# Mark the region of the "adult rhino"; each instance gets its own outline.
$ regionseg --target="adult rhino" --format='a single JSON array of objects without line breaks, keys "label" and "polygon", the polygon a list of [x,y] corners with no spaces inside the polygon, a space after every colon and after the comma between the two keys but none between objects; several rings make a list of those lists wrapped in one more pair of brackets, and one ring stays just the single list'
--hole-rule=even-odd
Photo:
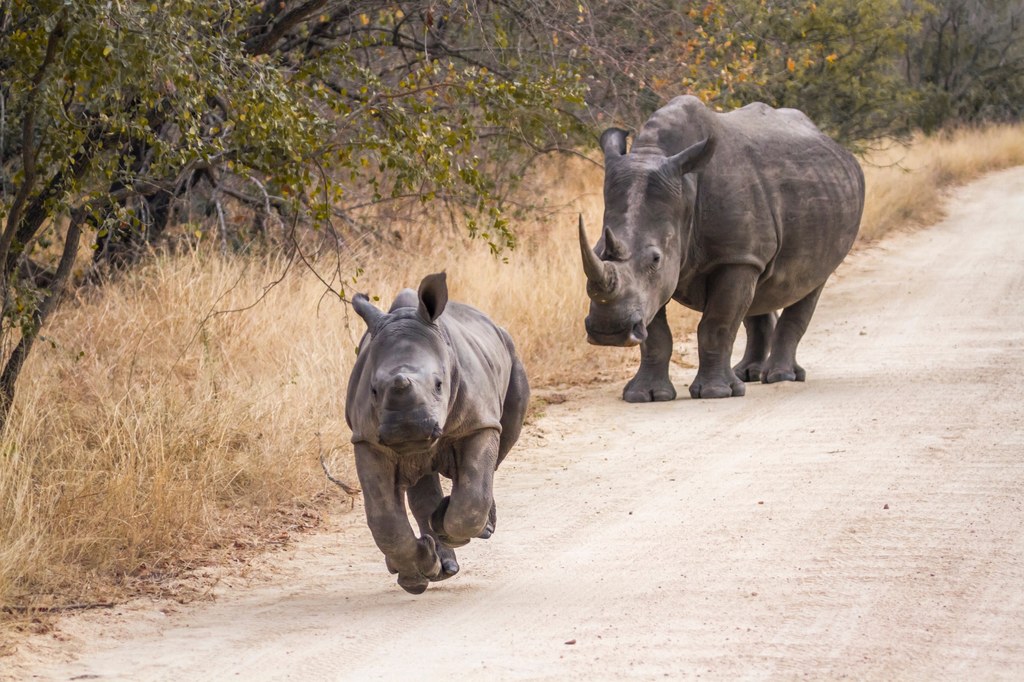
[{"label": "adult rhino", "polygon": [[[689,390],[693,398],[717,398],[744,395],[746,381],[804,381],[805,373],[795,360],[796,348],[809,323],[824,284],[852,247],[859,227],[864,198],[864,176],[855,157],[817,129],[802,112],[755,103],[727,113],[714,113],[695,97],[683,95],[654,113],[640,130],[628,154],[626,148],[627,132],[613,127],[603,132],[600,141],[605,157],[603,234],[592,251],[580,217],[579,236],[591,305],[585,326],[591,344],[641,347],[640,368],[622,393],[627,402],[673,400],[676,393],[667,373],[673,341],[664,310],[671,299],[703,313],[698,329],[699,368]],[[731,351],[741,320],[747,332],[746,350],[739,364],[730,368]]]},{"label": "adult rhino", "polygon": [[[416,292],[409,288],[401,291],[386,314],[377,308],[362,293],[354,297],[351,305],[367,326],[349,382],[345,418],[352,431],[357,471],[363,493],[367,523],[390,571],[398,574],[398,584],[412,594],[422,593],[431,581],[445,580],[459,571],[454,549],[476,537],[487,538],[495,531],[496,509],[493,499],[493,474],[520,435],[529,397],[527,377],[509,335],[479,311],[467,305],[449,301],[445,273],[425,276]],[[421,536],[416,538],[409,523],[404,499],[406,495]],[[451,496],[443,496],[438,474],[452,479]]]}]

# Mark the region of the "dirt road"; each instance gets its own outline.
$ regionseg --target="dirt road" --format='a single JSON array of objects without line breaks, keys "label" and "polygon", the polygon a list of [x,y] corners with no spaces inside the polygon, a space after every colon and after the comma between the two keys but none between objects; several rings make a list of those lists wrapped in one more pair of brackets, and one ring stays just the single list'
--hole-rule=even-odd
[{"label": "dirt road", "polygon": [[[273,561],[274,577],[248,589],[227,590],[214,602],[163,614],[154,607],[71,618],[60,626],[67,641],[28,651],[16,673],[46,679],[510,679],[702,678],[707,679],[1024,679],[1024,239],[1024,168],[991,175],[956,193],[948,220],[928,230],[894,238],[852,256],[826,290],[799,357],[809,374],[807,384],[751,385],[742,399],[629,406],[619,400],[620,385],[582,390],[548,411],[498,474],[499,532],[459,551],[463,573],[417,597],[396,587],[357,512],[339,533],[318,536]],[[672,369],[681,396],[694,370]]]}]

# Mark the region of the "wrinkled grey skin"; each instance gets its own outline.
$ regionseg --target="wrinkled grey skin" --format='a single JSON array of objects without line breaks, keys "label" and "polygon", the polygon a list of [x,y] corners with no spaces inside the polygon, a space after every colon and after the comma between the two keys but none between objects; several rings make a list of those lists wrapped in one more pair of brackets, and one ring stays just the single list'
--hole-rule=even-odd
[{"label": "wrinkled grey skin", "polygon": [[[403,289],[386,314],[374,306],[364,294],[355,296],[351,305],[368,325],[348,384],[346,419],[352,431],[358,477],[362,488],[368,525],[390,571],[398,574],[398,584],[412,594],[422,593],[431,581],[445,580],[460,570],[453,550],[475,537],[488,538],[495,531],[496,509],[493,498],[493,474],[520,435],[529,397],[527,378],[509,335],[475,308],[447,300],[446,276],[442,273],[426,276],[417,291]],[[404,500],[406,495],[421,535],[417,539],[409,523]],[[439,474],[452,479],[451,497],[442,495]]]},{"label": "wrinkled grey skin", "polygon": [[[755,103],[722,115],[709,110],[694,96],[677,97],[651,116],[626,154],[626,131],[611,128],[600,137],[605,157],[603,234],[592,251],[580,218],[579,236],[591,305],[585,324],[590,343],[617,346],[641,345],[641,364],[635,376],[626,386],[622,397],[629,402],[672,400],[677,395],[667,373],[673,341],[664,310],[670,299],[703,313],[698,329],[699,369],[689,389],[693,398],[714,398],[744,395],[746,381],[804,381],[805,373],[794,357],[825,282],[850,250],[858,231],[864,200],[864,177],[855,157],[819,131],[802,112]],[[747,342],[744,357],[736,367],[729,366],[732,347],[741,321],[746,326]]]}]

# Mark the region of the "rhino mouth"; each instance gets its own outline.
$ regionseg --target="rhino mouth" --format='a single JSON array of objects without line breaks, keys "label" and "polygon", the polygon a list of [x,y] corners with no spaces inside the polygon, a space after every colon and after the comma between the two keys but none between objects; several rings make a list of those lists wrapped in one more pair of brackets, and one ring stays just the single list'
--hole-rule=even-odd
[{"label": "rhino mouth", "polygon": [[588,344],[606,346],[629,347],[638,345],[644,342],[647,337],[646,326],[641,318],[634,320],[624,328],[614,331],[607,331],[595,328],[589,316],[585,322]]},{"label": "rhino mouth", "polygon": [[443,430],[438,421],[430,416],[422,415],[401,414],[386,416],[381,422],[378,434],[378,440],[383,445],[396,450],[414,449],[426,447],[430,447],[440,439]]}]

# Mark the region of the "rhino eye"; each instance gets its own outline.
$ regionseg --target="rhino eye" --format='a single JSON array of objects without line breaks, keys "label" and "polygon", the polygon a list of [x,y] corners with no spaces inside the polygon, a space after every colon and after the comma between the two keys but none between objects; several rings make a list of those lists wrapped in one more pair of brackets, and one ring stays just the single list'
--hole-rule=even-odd
[{"label": "rhino eye", "polygon": [[378,396],[378,391],[376,387],[372,387],[371,390],[371,395],[375,400]]},{"label": "rhino eye", "polygon": [[441,393],[442,389],[442,382],[439,378],[435,381],[435,385],[434,388],[436,393]]}]

